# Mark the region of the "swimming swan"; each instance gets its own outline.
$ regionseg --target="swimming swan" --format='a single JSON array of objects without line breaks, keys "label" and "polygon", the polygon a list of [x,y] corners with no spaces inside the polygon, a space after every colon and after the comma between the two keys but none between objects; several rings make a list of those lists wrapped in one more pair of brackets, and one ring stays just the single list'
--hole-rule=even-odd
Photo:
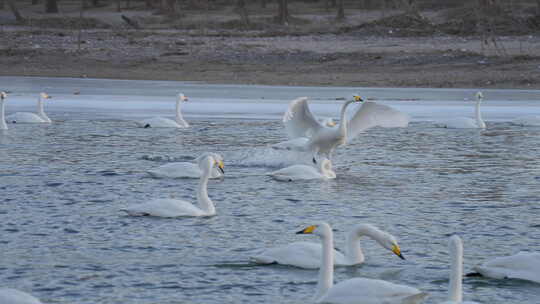
[{"label": "swimming swan", "polygon": [[7,95],[4,91],[0,92],[0,130],[7,130],[8,128],[5,119],[5,111],[4,104],[6,97],[7,99]]},{"label": "swimming swan", "polygon": [[356,303],[367,303],[372,304],[381,303],[420,303],[427,294],[415,288],[403,285],[400,285],[377,279],[357,278],[350,279],[333,285],[334,256],[333,243],[333,234],[330,226],[326,223],[319,224],[310,226],[296,233],[299,234],[315,234],[321,238],[322,244],[319,275],[315,300],[318,303],[337,303],[341,304]]},{"label": "swimming swan", "polygon": [[[360,224],[353,227],[347,234],[346,241],[345,254],[333,249],[334,265],[341,266],[347,266],[356,265],[364,263],[365,258],[360,245],[360,240],[364,235],[374,240],[384,248],[389,250],[402,259],[404,259],[399,246],[394,236],[387,233],[370,224]],[[293,243],[269,249],[251,258],[255,262],[261,264],[271,264],[275,263],[285,265],[289,265],[309,269],[315,269],[320,267],[322,247],[320,243],[306,242],[293,242]]]},{"label": "swimming swan", "polygon": [[486,277],[497,279],[517,279],[526,280],[538,283],[540,283],[540,253],[520,252],[519,253],[511,256],[501,257],[495,258],[472,268],[478,273],[468,274],[468,276],[475,275],[480,275]]},{"label": "swimming swan", "polygon": [[174,121],[170,119],[162,117],[156,117],[145,119],[141,121],[136,122],[138,127],[147,128],[186,128],[190,126],[183,118],[181,111],[181,103],[189,100],[183,93],[179,93],[176,102],[176,116]]},{"label": "swimming swan", "polygon": [[540,126],[540,115],[530,115],[526,116],[523,116],[516,119],[511,122],[512,124],[522,126]]},{"label": "swimming swan", "polygon": [[[301,138],[309,138],[304,146],[296,150],[309,151],[315,154],[323,154],[330,159],[332,153],[337,146],[343,145],[351,140],[360,133],[372,127],[378,126],[385,127],[407,127],[409,120],[409,116],[385,105],[378,104],[374,102],[364,102],[360,96],[354,95],[352,99],[345,102],[341,107],[340,122],[338,126],[334,127],[328,127],[323,125],[314,117],[309,108],[307,101],[307,97],[303,97],[293,100],[290,104],[282,119],[290,139]],[[349,121],[346,117],[346,109],[350,104],[363,102],[362,106],[356,112]]]},{"label": "swimming swan", "polygon": [[37,114],[28,112],[17,112],[7,116],[6,119],[9,123],[52,123],[51,119],[45,114],[44,109],[43,100],[52,98],[48,94],[43,92],[39,94],[37,102]]},{"label": "swimming swan", "polygon": [[[188,162],[179,162],[169,163],[148,171],[148,174],[156,178],[201,178],[202,172],[198,164],[201,159],[211,154],[218,162],[223,162],[223,158],[220,154],[208,152],[204,153],[195,160],[197,164]],[[213,167],[209,178],[218,178],[224,175],[221,172],[217,167]]]},{"label": "swimming swan", "polygon": [[40,300],[29,294],[16,289],[8,288],[0,288],[0,303],[5,304],[43,304]]},{"label": "swimming swan", "polygon": [[483,99],[483,95],[482,92],[477,92],[476,95],[475,118],[476,119],[472,119],[467,117],[459,117],[442,123],[442,127],[449,128],[473,128],[486,129],[486,124],[482,119],[480,109],[480,105]]},{"label": "swimming swan", "polygon": [[478,302],[467,301],[463,302],[462,282],[463,272],[463,246],[461,238],[457,235],[453,235],[449,241],[449,251],[451,259],[451,268],[449,285],[449,289],[448,300],[440,304],[478,304]]},{"label": "swimming swan", "polygon": [[207,184],[213,167],[216,166],[224,173],[223,166],[224,168],[223,162],[216,160],[212,155],[208,155],[201,159],[199,163],[201,169],[203,173],[200,180],[197,192],[198,207],[186,201],[171,199],[159,199],[129,207],[123,210],[124,211],[133,216],[146,216],[169,217],[190,216],[194,217],[201,216],[212,216],[216,214],[215,206],[208,196],[207,189]]},{"label": "swimming swan", "polygon": [[319,166],[318,169],[312,166],[308,165],[298,164],[300,165],[294,165],[272,172],[268,174],[273,178],[280,181],[308,180],[317,179],[336,179],[336,173],[332,169],[332,164],[330,160],[325,157],[322,161],[318,162]]}]

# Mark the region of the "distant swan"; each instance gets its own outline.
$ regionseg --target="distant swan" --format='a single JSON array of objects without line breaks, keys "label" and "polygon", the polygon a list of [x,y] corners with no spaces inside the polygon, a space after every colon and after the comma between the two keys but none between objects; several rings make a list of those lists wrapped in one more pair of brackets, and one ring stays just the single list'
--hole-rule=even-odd
[{"label": "distant swan", "polygon": [[[479,275],[486,277],[497,279],[517,279],[526,280],[538,283],[540,283],[540,253],[518,252],[520,253],[510,256],[495,258],[473,268]],[[476,274],[468,274],[468,276]]]},{"label": "distant swan", "polygon": [[[354,95],[352,99],[345,102],[341,108],[340,121],[338,127],[330,127],[323,125],[314,117],[309,108],[307,101],[307,97],[303,97],[293,100],[290,104],[282,119],[290,139],[303,138],[308,139],[301,148],[291,147],[301,151],[308,151],[314,154],[322,154],[330,159],[332,153],[336,147],[343,145],[350,141],[360,133],[372,127],[378,126],[385,127],[407,127],[409,120],[409,116],[387,106],[378,104],[374,102],[364,102],[359,95]],[[363,103],[349,121],[346,117],[346,109],[350,104],[363,102]]]},{"label": "distant swan", "polygon": [[540,115],[530,115],[526,116],[523,116],[516,119],[511,122],[512,124],[522,126],[540,126]]},{"label": "distant swan", "polygon": [[462,280],[463,274],[463,246],[461,238],[457,235],[453,235],[449,241],[449,251],[451,259],[451,267],[448,300],[440,304],[479,304],[476,302],[467,301],[463,302]]},{"label": "distant swan", "polygon": [[208,196],[207,189],[207,184],[213,167],[216,166],[224,173],[223,168],[224,166],[222,161],[218,161],[211,154],[201,159],[199,163],[202,173],[197,191],[197,195],[198,207],[187,201],[172,199],[159,199],[144,203],[131,206],[122,210],[133,216],[146,216],[169,217],[192,216],[190,217],[207,216],[212,216],[216,214],[215,206]]},{"label": "distant swan", "polygon": [[368,303],[372,304],[395,303],[421,303],[427,294],[415,288],[403,285],[400,285],[377,279],[355,278],[343,281],[333,286],[334,255],[333,244],[333,234],[330,226],[326,223],[319,224],[310,226],[296,233],[299,234],[314,234],[320,237],[322,242],[319,276],[315,298],[316,303]]},{"label": "distant swan", "polygon": [[[198,164],[202,158],[211,155],[219,162],[223,162],[223,158],[220,154],[208,152],[204,153],[195,160],[198,163],[183,162],[179,162],[169,163],[148,171],[148,174],[156,178],[200,178],[202,174],[202,170],[200,168]],[[209,178],[218,178],[224,175],[221,172],[217,167],[213,167]]]},{"label": "distant swan", "polygon": [[5,119],[5,111],[4,104],[6,97],[7,99],[7,95],[4,91],[0,92],[0,130],[7,130],[8,128]]},{"label": "distant swan", "polygon": [[183,93],[179,93],[176,102],[176,115],[175,120],[168,119],[163,117],[156,117],[145,119],[141,121],[136,122],[138,127],[147,128],[186,128],[190,126],[183,118],[181,111],[181,103],[189,100]]},{"label": "distant swan", "polygon": [[[360,264],[364,263],[365,258],[360,245],[360,241],[361,237],[366,236],[374,240],[384,248],[389,250],[402,259],[404,259],[399,246],[394,236],[387,233],[370,224],[360,224],[353,227],[347,234],[345,252],[345,254],[333,249],[334,265],[341,266],[347,266]],[[320,267],[322,247],[320,243],[306,242],[294,242],[289,244],[273,248],[268,249],[261,253],[256,255],[251,258],[254,262],[261,264],[271,264],[275,263],[285,265],[289,265],[309,269],[315,269]]]},{"label": "distant swan", "polygon": [[481,116],[480,105],[483,99],[483,95],[482,92],[476,92],[476,100],[477,98],[475,109],[475,120],[467,117],[459,117],[442,123],[441,126],[445,128],[474,128],[485,129],[486,125]]},{"label": "distant swan", "polygon": [[44,110],[43,100],[52,98],[48,94],[43,92],[39,94],[37,102],[37,114],[28,112],[17,112],[13,114],[7,115],[6,120],[10,123],[52,123],[51,119],[47,116]]},{"label": "distant swan", "polygon": [[273,178],[280,181],[308,180],[317,179],[332,179],[336,178],[336,173],[332,169],[332,164],[330,160],[325,157],[322,161],[318,162],[319,166],[318,169],[312,166],[300,164],[291,166],[272,172],[268,174]]},{"label": "distant swan", "polygon": [[8,288],[0,288],[0,303],[5,304],[43,304],[40,300],[29,294],[16,289]]}]

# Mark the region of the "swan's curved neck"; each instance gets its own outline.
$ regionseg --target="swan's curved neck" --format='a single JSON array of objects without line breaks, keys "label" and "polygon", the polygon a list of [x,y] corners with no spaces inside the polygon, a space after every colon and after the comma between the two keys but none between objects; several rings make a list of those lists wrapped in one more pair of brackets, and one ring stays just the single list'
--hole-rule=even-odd
[{"label": "swan's curved neck", "polygon": [[209,215],[214,215],[216,212],[214,204],[208,196],[207,187],[208,181],[212,170],[211,166],[205,169],[202,173],[198,187],[197,196],[198,203],[202,210],[206,212]]},{"label": "swan's curved neck", "polygon": [[333,286],[333,273],[334,261],[333,234],[330,228],[322,238],[322,255],[321,266],[319,272],[319,276],[317,288],[317,293],[315,297],[315,301],[319,299],[326,294],[329,289]]},{"label": "swan's curved neck", "polygon": [[51,122],[50,118],[45,114],[44,109],[44,105],[41,96],[39,96],[37,102],[37,112],[38,116],[39,116],[43,119],[48,122]]},{"label": "swan's curved neck", "polygon": [[0,130],[6,130],[8,129],[7,125],[5,121],[4,103],[4,98],[0,99]]},{"label": "swan's curved neck", "polygon": [[346,137],[347,133],[347,123],[345,115],[346,113],[346,109],[348,106],[350,104],[354,102],[354,100],[349,100],[344,103],[341,109],[339,131],[342,136]]},{"label": "swan's curved neck", "polygon": [[457,303],[462,303],[462,291],[463,261],[463,248],[460,243],[453,248],[451,260],[451,268],[449,288],[449,301],[453,301]]},{"label": "swan's curved neck", "polygon": [[479,128],[486,128],[486,125],[481,116],[480,107],[480,106],[482,99],[480,98],[478,98],[476,103],[475,112],[476,121]]},{"label": "swan's curved neck", "polygon": [[349,232],[346,239],[346,249],[345,254],[347,259],[350,264],[359,264],[364,262],[365,258],[360,245],[360,238],[363,236],[367,236],[375,240],[380,243],[382,242],[381,238],[382,238],[381,232],[368,225],[358,225]]},{"label": "swan's curved neck", "polygon": [[176,103],[176,115],[175,120],[178,124],[183,126],[187,126],[187,124],[185,120],[183,118],[181,111],[181,104],[182,102],[180,98],[179,98]]}]

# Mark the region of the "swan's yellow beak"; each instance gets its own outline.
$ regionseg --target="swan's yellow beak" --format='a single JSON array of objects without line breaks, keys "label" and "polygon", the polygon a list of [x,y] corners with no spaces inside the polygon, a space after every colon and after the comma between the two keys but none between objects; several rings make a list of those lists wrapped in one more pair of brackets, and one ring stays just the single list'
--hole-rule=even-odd
[{"label": "swan's yellow beak", "polygon": [[364,101],[361,96],[357,95],[353,95],[353,100],[356,102],[362,102]]},{"label": "swan's yellow beak", "polygon": [[329,121],[328,123],[327,121],[327,126],[332,127],[336,126],[336,123],[333,121]]},{"label": "swan's yellow beak", "polygon": [[405,259],[401,253],[400,247],[396,244],[395,243],[392,247],[392,252],[402,259],[405,260]]},{"label": "swan's yellow beak", "polygon": [[300,231],[296,232],[296,234],[312,234],[314,230],[315,230],[317,226],[315,225],[311,225],[313,226],[310,226]]},{"label": "swan's yellow beak", "polygon": [[223,161],[216,162],[217,166],[218,164],[218,169],[220,170],[222,174],[225,174],[224,169],[224,165]]},{"label": "swan's yellow beak", "polygon": [[41,96],[43,99],[50,99],[53,98],[49,95],[45,93],[42,93]]}]

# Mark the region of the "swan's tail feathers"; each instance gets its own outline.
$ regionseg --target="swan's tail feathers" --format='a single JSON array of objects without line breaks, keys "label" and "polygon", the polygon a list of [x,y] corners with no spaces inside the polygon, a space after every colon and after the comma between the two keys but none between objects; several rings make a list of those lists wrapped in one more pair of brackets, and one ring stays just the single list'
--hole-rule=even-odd
[{"label": "swan's tail feathers", "polygon": [[428,295],[428,293],[424,292],[422,292],[411,296],[409,296],[403,299],[402,304],[412,304],[421,303]]},{"label": "swan's tail feathers", "polygon": [[468,273],[464,276],[467,277],[483,277],[483,275],[481,273],[477,272],[471,272],[473,273]]}]

